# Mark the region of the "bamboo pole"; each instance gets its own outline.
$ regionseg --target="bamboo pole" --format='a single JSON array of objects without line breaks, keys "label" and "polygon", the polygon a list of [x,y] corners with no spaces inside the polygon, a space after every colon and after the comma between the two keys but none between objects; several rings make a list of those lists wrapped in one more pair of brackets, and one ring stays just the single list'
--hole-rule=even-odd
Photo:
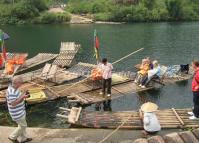
[{"label": "bamboo pole", "polygon": [[58,114],[55,116],[63,118],[68,119],[68,116],[59,114]]},{"label": "bamboo pole", "polygon": [[177,118],[181,124],[181,125],[185,125],[183,121],[174,108],[172,108],[172,110]]},{"label": "bamboo pole", "polygon": [[60,110],[62,110],[70,112],[72,110],[67,108],[61,107],[59,107]]},{"label": "bamboo pole", "polygon": [[132,55],[141,51],[145,49],[143,48],[141,48],[123,57],[118,60],[117,60],[111,64],[113,64],[113,65],[131,56]]}]

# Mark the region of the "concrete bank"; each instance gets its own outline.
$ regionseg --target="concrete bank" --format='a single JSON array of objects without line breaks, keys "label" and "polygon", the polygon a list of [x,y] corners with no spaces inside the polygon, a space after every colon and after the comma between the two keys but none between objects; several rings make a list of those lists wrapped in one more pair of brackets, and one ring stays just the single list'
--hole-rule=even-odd
[{"label": "concrete bank", "polygon": [[[36,128],[28,128],[27,131],[28,136],[33,138],[33,141],[30,143],[96,143],[100,141],[105,137],[111,132],[114,130],[96,129],[56,129]],[[142,136],[141,131],[123,130],[119,130],[104,143],[132,143],[135,139],[143,137]],[[8,127],[0,126],[0,143],[12,143],[7,139],[8,135],[15,129],[12,127]],[[175,131],[176,130],[169,131],[163,131],[162,130],[161,135],[165,134],[169,132]]]}]

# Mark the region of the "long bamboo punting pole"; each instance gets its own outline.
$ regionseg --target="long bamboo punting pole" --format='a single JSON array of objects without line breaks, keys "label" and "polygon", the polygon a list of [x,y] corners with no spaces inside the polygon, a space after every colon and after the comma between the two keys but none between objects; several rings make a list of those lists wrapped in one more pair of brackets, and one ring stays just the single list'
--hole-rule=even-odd
[{"label": "long bamboo punting pole", "polygon": [[[119,59],[112,63],[113,65],[118,63],[127,58],[145,49],[143,48],[141,48],[137,50]],[[76,83],[75,83],[69,87],[62,90],[57,93],[60,94],[65,91],[77,85],[78,84],[79,84],[86,81],[87,80],[92,76],[90,76],[86,78]]]},{"label": "long bamboo punting pole", "polygon": [[121,61],[131,56],[132,55],[137,53],[145,49],[143,48],[141,48],[137,50],[119,59],[112,63],[113,65],[120,62]]}]

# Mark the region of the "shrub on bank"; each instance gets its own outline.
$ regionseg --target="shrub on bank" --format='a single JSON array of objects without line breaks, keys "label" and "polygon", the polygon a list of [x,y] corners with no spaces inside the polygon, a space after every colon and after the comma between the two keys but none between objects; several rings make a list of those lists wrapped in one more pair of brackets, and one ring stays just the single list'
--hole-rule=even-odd
[{"label": "shrub on bank", "polygon": [[94,21],[110,21],[111,17],[110,19],[111,15],[110,13],[96,13],[98,14],[94,14]]},{"label": "shrub on bank", "polygon": [[70,21],[70,17],[71,18],[69,13],[65,12],[66,13],[53,13],[45,12],[43,13],[38,17],[34,19],[33,19],[32,23],[39,24],[44,24],[59,23],[64,23]]}]

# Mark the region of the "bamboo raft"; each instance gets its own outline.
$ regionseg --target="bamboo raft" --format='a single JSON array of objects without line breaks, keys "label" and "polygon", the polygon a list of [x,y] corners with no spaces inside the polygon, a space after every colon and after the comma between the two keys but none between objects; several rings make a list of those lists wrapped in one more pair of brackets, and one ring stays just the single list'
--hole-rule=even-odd
[{"label": "bamboo raft", "polygon": [[[48,101],[54,100],[59,98],[66,97],[73,93],[81,93],[85,92],[94,91],[98,89],[100,89],[101,85],[100,83],[93,84],[93,82],[89,80],[85,82],[77,84],[76,86],[70,87],[74,84],[73,83],[65,84],[57,86],[54,86],[54,84],[50,84],[49,82],[40,82],[40,83],[33,80],[34,81],[29,81],[30,77],[26,76],[28,77],[24,77],[27,81],[22,85],[21,89],[29,89],[33,90],[38,88],[39,87],[43,88],[39,90],[35,90],[39,93],[43,92],[42,93],[42,97],[44,96],[43,93],[45,94],[45,98],[42,98],[37,100],[31,101],[27,100],[27,103],[30,104],[35,104]],[[5,98],[6,94],[6,90],[2,90],[1,92],[0,90],[0,104],[5,104],[6,102]],[[129,79],[122,77],[119,78],[121,79],[114,80],[112,84],[114,86],[125,82]],[[31,74],[30,72],[29,74]],[[57,75],[59,75],[58,73]]]},{"label": "bamboo raft", "polygon": [[[80,62],[81,63],[79,63],[68,69],[58,68],[58,70],[55,76],[55,79],[57,80],[53,81],[53,85],[60,85],[66,83],[70,84],[70,82],[77,79],[81,77],[85,77],[89,74],[83,74],[85,71],[89,73],[91,72],[91,71],[94,67],[94,65]],[[38,82],[36,77],[38,77],[41,73],[43,68],[40,68],[40,69],[33,71],[17,75],[16,76],[16,77],[19,76],[23,79],[23,82],[27,82],[32,81],[37,83]],[[10,81],[9,80],[5,80],[7,81],[1,82],[0,86],[0,90],[7,88]],[[48,86],[49,82],[51,86],[52,84],[52,82],[52,81],[45,81],[45,85],[46,83]],[[81,72],[84,71],[83,73]],[[64,89],[64,86],[63,87]]]},{"label": "bamboo raft", "polygon": [[[40,65],[50,61],[51,60],[55,59],[57,56],[57,54],[44,53],[40,53],[38,54],[32,58],[31,58],[27,60],[26,61],[24,65],[17,65],[16,64],[15,69],[12,75],[4,77],[8,79],[12,77],[16,74],[32,68]],[[19,54],[8,54],[8,59],[10,59],[18,55]],[[26,57],[29,55],[27,54],[21,54],[19,55],[24,55]],[[3,73],[4,71],[5,70],[1,70],[0,73]],[[4,80],[4,78],[1,80],[6,81],[8,80]]]},{"label": "bamboo raft", "polygon": [[[161,87],[162,85],[166,85],[178,82],[185,81],[191,78],[192,76],[192,74],[187,74],[176,78],[167,78],[165,77],[163,81],[160,83],[157,81],[151,81],[150,85],[146,88],[144,88],[144,89],[138,86],[137,84],[133,83],[133,77],[132,76],[127,78],[129,80],[127,80],[121,84],[115,85],[112,88],[112,95],[111,99],[113,99],[121,97],[127,95],[131,95],[134,93],[142,92],[148,90]],[[103,96],[104,95],[99,95],[99,93],[101,89],[99,87],[97,90],[91,91],[86,91],[81,93],[73,92],[68,96],[68,102],[71,103],[77,103],[83,105],[87,105],[91,104],[98,103],[105,101],[110,98],[108,98]]]},{"label": "bamboo raft", "polygon": [[[98,95],[101,89],[101,85],[100,81],[93,81],[88,78],[86,81],[76,84],[78,81],[87,78],[88,74],[93,69],[94,65],[85,63],[80,63],[63,72],[66,72],[70,73],[69,76],[70,78],[71,74],[75,74],[74,78],[72,78],[72,81],[66,84],[55,86],[53,86],[57,84],[52,84],[48,85],[48,81],[41,83],[37,83],[37,82],[33,80],[33,82],[35,82],[45,88],[41,90],[45,92],[46,99],[41,99],[41,102],[44,102],[57,99],[63,97],[68,97],[69,99],[69,103],[79,103],[83,105],[86,105],[105,101],[110,98],[103,97],[102,95]],[[143,89],[133,83],[133,75],[129,75],[127,71],[127,73],[122,72],[120,73],[113,73],[112,84],[112,94],[111,99],[113,99],[139,92],[144,91],[155,88],[156,87],[163,86],[158,83],[154,82],[153,81],[152,85],[147,88]],[[187,75],[180,79],[167,80],[164,82],[168,84],[170,83],[189,79],[192,76],[188,75]],[[0,104],[4,104],[5,102],[5,95],[6,91],[4,89],[0,94]],[[31,104],[36,104],[39,102],[35,101],[33,102],[27,103]],[[59,77],[63,80],[62,78],[65,78],[62,74],[61,73]],[[68,78],[67,73],[66,74],[66,79]],[[86,71],[86,75],[85,73],[84,71]],[[58,73],[55,75],[59,75]],[[29,78],[28,76],[25,78]],[[26,84],[25,82],[24,85]],[[34,83],[33,86],[34,88]]]},{"label": "bamboo raft", "polygon": [[45,63],[50,61],[54,59],[58,56],[58,54],[46,53],[38,53],[37,55],[27,60],[26,59],[25,65],[24,65],[16,72],[21,72],[29,69],[34,67]]},{"label": "bamboo raft", "polygon": [[76,44],[74,43],[76,42],[61,42],[61,46],[59,55],[58,56],[54,61],[53,64],[59,65],[61,67],[71,67],[71,66],[74,62],[74,58],[81,46],[82,45]]},{"label": "bamboo raft", "polygon": [[[140,115],[139,111],[126,111],[110,112],[90,111],[82,110],[81,108],[73,107],[70,109],[65,108],[61,107],[60,111],[57,115],[57,116],[62,118],[67,122],[71,124],[79,127],[94,128],[103,128],[114,129],[121,125],[124,121],[124,125],[120,128],[123,129],[143,129],[143,124]],[[171,108],[173,109],[169,109],[157,110],[156,114],[160,122],[162,129],[174,129],[195,128],[199,128],[199,120],[190,120],[189,117],[190,116],[186,113],[192,109],[177,109]]]}]

